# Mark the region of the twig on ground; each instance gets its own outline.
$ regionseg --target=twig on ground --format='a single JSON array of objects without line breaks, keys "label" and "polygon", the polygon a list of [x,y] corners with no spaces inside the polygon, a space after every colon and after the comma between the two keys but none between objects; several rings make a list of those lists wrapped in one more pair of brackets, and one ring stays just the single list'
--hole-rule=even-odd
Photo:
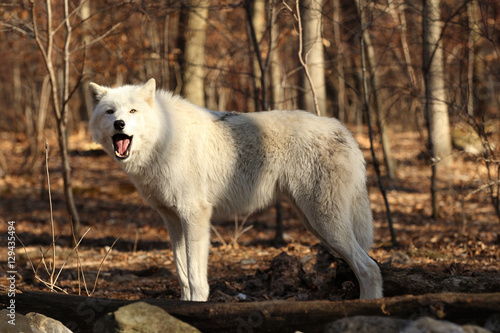
[{"label": "twig on ground", "polygon": [[[51,290],[53,290],[54,282],[54,276],[56,264],[56,250],[55,235],[53,215],[53,210],[51,193],[50,180],[49,168],[48,164],[49,158],[49,148],[47,140],[45,142],[45,156],[46,168],[46,172],[48,187],[49,202],[50,212],[50,217],[52,237],[53,257],[53,267],[52,272],[49,273],[50,275]],[[42,259],[44,258],[42,252]],[[44,263],[45,265],[45,260]]]},{"label": "twig on ground", "polygon": [[215,227],[211,224],[211,228],[214,232],[223,245],[224,248],[227,248],[227,244],[228,245],[226,241],[224,240],[222,236]]},{"label": "twig on ground", "polygon": [[243,219],[240,225],[238,222],[238,217],[239,216],[235,215],[235,224],[234,237],[232,243],[233,247],[238,247],[238,240],[244,233],[253,228],[253,225],[248,226],[244,228],[244,226],[251,214],[247,214]]}]

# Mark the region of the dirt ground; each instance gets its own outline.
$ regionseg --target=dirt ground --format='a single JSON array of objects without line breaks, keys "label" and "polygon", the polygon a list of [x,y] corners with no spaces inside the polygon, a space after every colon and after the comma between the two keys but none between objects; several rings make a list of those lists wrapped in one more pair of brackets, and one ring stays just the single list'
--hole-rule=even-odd
[{"label": "dirt ground", "polygon": [[[159,215],[145,203],[126,176],[112,160],[90,142],[90,135],[84,131],[70,137],[72,174],[75,198],[82,222],[82,234],[86,232],[76,251],[72,251],[70,219],[65,209],[60,162],[55,134],[49,138],[49,167],[56,243],[55,282],[56,289],[67,293],[129,299],[158,298],[179,298],[180,294],[169,237]],[[380,263],[401,267],[420,267],[427,270],[459,275],[491,274],[497,276],[500,268],[500,224],[494,212],[487,190],[477,191],[487,180],[485,165],[475,157],[458,151],[454,152],[455,161],[440,186],[439,200],[441,219],[431,219],[430,188],[430,168],[422,153],[424,144],[416,132],[403,132],[391,135],[394,152],[398,162],[397,180],[385,180],[399,246],[392,247],[383,203],[371,162],[368,137],[356,135],[368,161],[368,178],[375,228],[375,243],[370,255]],[[346,264],[325,252],[316,238],[307,231],[285,201],[283,211],[286,244],[275,246],[273,242],[276,215],[274,206],[256,214],[213,221],[209,267],[210,300],[228,302],[279,299],[302,300],[323,299],[336,300],[357,298],[359,294],[356,279]],[[43,152],[32,169],[27,138],[23,134],[0,132],[0,150],[5,160],[6,174],[0,181],[0,247],[7,249],[7,221],[15,221],[16,234],[22,242],[16,243],[17,290],[49,290],[50,276],[47,272],[53,267],[51,214],[46,182]],[[0,275],[7,271],[6,256],[1,256]],[[7,288],[6,279],[1,278],[0,288]]]}]

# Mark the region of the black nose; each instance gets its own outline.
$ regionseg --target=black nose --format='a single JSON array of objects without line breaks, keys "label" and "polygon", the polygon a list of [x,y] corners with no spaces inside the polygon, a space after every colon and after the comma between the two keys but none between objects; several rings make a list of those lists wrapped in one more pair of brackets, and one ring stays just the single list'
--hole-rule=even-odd
[{"label": "black nose", "polygon": [[117,130],[123,130],[125,126],[125,122],[122,120],[116,120],[114,123],[114,128]]}]

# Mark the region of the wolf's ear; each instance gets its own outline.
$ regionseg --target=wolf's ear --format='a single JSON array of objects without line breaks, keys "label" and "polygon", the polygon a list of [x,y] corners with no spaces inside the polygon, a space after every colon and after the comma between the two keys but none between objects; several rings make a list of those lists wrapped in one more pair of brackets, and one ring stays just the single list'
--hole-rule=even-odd
[{"label": "wolf's ear", "polygon": [[146,83],[140,90],[141,95],[148,104],[149,104],[152,108],[154,104],[156,85],[156,83],[154,78],[150,78]]},{"label": "wolf's ear", "polygon": [[99,103],[103,96],[107,93],[108,90],[109,89],[92,82],[89,85],[90,96],[92,101],[93,109]]}]

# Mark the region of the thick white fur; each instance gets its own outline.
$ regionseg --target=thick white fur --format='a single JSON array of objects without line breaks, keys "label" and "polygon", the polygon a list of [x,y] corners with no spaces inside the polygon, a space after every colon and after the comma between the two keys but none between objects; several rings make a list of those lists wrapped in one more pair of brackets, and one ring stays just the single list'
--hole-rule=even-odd
[{"label": "thick white fur", "polygon": [[[303,111],[275,111],[243,114],[211,111],[194,105],[182,98],[165,91],[155,90],[155,82],[152,78],[144,85],[130,85],[111,89],[91,83],[90,88],[96,106],[90,121],[91,135],[130,177],[142,195],[162,216],[167,226],[173,247],[183,300],[205,301],[208,297],[207,267],[209,248],[210,218],[214,216],[255,211],[269,205],[279,195],[287,196],[294,204],[309,230],[334,251],[345,259],[353,269],[360,283],[362,299],[382,298],[382,278],[378,266],[366,253],[372,242],[373,232],[372,219],[365,181],[366,175],[364,158],[357,144],[348,130],[336,119],[319,117]],[[123,160],[116,159],[111,137],[118,132],[133,136],[130,157]],[[112,126],[115,120],[125,120],[125,128],[121,132]]]}]

